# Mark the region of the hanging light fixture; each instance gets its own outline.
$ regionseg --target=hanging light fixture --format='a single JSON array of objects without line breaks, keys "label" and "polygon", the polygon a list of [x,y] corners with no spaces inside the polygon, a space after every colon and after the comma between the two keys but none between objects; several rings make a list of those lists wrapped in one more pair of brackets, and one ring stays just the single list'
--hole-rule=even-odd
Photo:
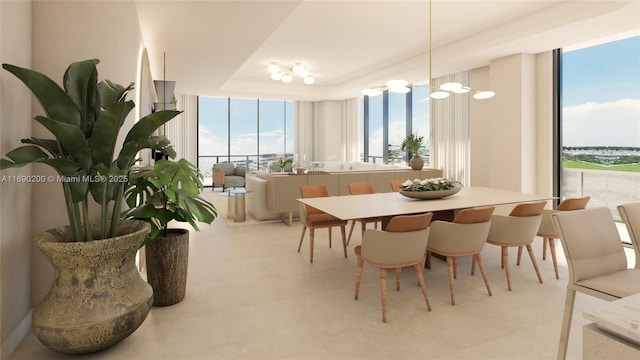
[{"label": "hanging light fixture", "polygon": [[432,71],[432,0],[429,3],[429,85],[410,84],[406,81],[402,80],[390,80],[383,86],[377,86],[361,90],[361,93],[366,96],[377,96],[382,94],[386,90],[397,93],[406,93],[410,91],[410,86],[428,86],[431,90],[430,97],[434,99],[444,99],[449,97],[451,93],[462,94],[473,92],[473,98],[479,100],[488,99],[495,96],[495,92],[486,90],[476,90],[457,82],[450,82],[444,83],[438,87],[431,86],[433,82]]},{"label": "hanging light fixture", "polygon": [[315,83],[315,78],[311,75],[309,71],[305,66],[300,63],[296,63],[293,67],[285,67],[278,64],[273,61],[267,68],[271,78],[276,81],[281,81],[285,83],[291,83],[294,78],[293,76],[294,74],[303,79],[304,83],[310,85]]}]

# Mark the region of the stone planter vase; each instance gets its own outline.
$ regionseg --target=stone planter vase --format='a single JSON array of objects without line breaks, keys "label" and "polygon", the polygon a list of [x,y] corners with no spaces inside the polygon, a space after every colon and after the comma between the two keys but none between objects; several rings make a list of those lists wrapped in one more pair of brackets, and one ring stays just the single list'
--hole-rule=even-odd
[{"label": "stone planter vase", "polygon": [[411,159],[409,163],[410,167],[414,170],[421,170],[424,166],[424,161],[420,156],[416,155],[414,155]]},{"label": "stone planter vase", "polygon": [[154,295],[153,306],[167,306],[175,304],[183,300],[186,292],[189,240],[189,231],[185,229],[169,229],[166,237],[159,235],[154,239],[148,242],[145,247],[145,251],[147,271],[147,280],[153,289]]},{"label": "stone planter vase", "polygon": [[[42,302],[33,309],[32,329],[39,340],[46,346],[58,352],[73,354],[91,353],[105,349],[121,341],[132,333],[142,324],[151,308],[153,294],[152,289],[141,277],[135,266],[135,254],[150,230],[150,225],[141,221],[122,221],[118,233],[117,237],[87,242],[73,242],[69,226],[49,230],[36,236],[34,240],[37,246],[55,268],[55,276],[51,289]],[[92,230],[96,238],[99,233],[99,225],[93,225]]]}]

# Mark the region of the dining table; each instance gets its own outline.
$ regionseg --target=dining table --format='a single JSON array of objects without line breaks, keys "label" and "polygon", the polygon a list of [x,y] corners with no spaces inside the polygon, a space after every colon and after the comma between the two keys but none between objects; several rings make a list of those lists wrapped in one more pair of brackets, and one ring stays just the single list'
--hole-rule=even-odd
[{"label": "dining table", "polygon": [[374,217],[381,217],[388,220],[382,223],[383,229],[390,218],[394,216],[430,212],[434,212],[434,219],[452,220],[454,214],[458,210],[475,207],[505,205],[544,200],[555,199],[551,196],[485,187],[473,187],[464,187],[457,193],[443,198],[426,200],[407,197],[398,192],[392,192],[358,195],[351,195],[309,198],[300,198],[298,201],[342,220],[349,220]]}]

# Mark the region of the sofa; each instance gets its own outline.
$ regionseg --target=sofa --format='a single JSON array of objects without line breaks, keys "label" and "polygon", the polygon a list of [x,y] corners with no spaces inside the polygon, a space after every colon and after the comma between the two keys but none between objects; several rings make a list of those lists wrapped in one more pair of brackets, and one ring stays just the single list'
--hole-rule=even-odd
[{"label": "sofa", "polygon": [[349,163],[348,170],[344,162],[341,167],[337,162],[319,167],[325,170],[302,174],[273,173],[263,172],[247,175],[247,207],[247,211],[257,220],[263,220],[288,217],[289,224],[298,214],[300,204],[297,200],[300,196],[299,189],[301,185],[318,184],[326,184],[331,195],[348,195],[348,184],[352,182],[371,182],[377,192],[391,192],[391,180],[404,180],[418,178],[442,177],[442,170],[436,169],[425,169],[416,171],[409,168],[392,166],[379,166],[369,169],[367,168],[373,164],[362,166]]},{"label": "sofa", "polygon": [[228,163],[220,163],[214,164],[212,169],[213,179],[213,188],[221,186],[223,191],[228,188],[245,187],[245,183],[246,167],[227,162]]}]

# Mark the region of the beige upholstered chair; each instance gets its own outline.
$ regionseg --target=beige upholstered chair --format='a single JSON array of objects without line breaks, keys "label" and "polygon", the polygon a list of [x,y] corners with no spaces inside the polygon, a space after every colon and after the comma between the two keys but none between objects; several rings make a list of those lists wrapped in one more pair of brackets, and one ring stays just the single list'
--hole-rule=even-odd
[{"label": "beige upholstered chair", "polygon": [[633,246],[635,250],[635,268],[640,270],[640,202],[633,203],[623,204],[617,207],[622,218],[625,224]]},{"label": "beige upholstered chair", "polygon": [[[589,196],[581,198],[568,198],[561,202],[555,210],[551,210],[547,209],[542,212],[542,220],[537,235],[543,238],[543,252],[542,259],[546,260],[547,245],[548,245],[552,258],[556,278],[559,279],[559,275],[555,247],[555,239],[560,238],[556,232],[551,219],[552,214],[558,211],[570,211],[584,209],[589,201],[590,197]],[[519,247],[517,264],[520,264],[522,253],[522,247]]]},{"label": "beige upholstered chair", "polygon": [[[348,184],[349,195],[355,195],[372,194],[376,193],[375,189],[372,183],[368,182],[356,182]],[[382,217],[375,217],[373,218],[368,218],[354,219],[351,225],[347,240],[347,245],[349,244],[356,222],[360,222],[361,226],[362,237],[363,236],[366,228],[367,223],[374,223],[374,229],[377,229],[378,222],[382,223]]]},{"label": "beige upholstered chair", "polygon": [[565,359],[576,291],[610,301],[640,292],[640,269],[627,269],[627,262],[622,243],[614,220],[609,209],[602,207],[571,211],[561,211],[552,215],[552,220],[562,243],[568,265],[569,275],[563,320],[558,353],[558,359]]},{"label": "beige upholstered chair", "polygon": [[456,216],[452,222],[442,221],[432,221],[430,228],[429,241],[427,247],[428,252],[439,254],[446,257],[448,269],[451,304],[455,306],[455,299],[454,280],[456,277],[457,257],[472,255],[479,266],[488,294],[492,295],[489,283],[484,268],[480,254],[486,242],[491,223],[491,217],[495,207],[491,207],[484,207],[461,210]]},{"label": "beige upholstered chair", "polygon": [[[345,227],[348,221],[339,219],[307,205],[301,204],[300,211],[301,220],[303,228],[298,248],[299,253],[305,236],[306,229],[309,228],[310,232],[310,262],[313,263],[314,239],[314,232],[316,228],[329,228],[329,245],[331,248],[331,228],[338,225],[341,229],[341,233],[345,259],[347,257],[346,240],[346,232]],[[301,198],[305,198],[326,197],[330,196],[328,189],[325,185],[302,185],[300,189]]]},{"label": "beige upholstered chair", "polygon": [[547,201],[541,201],[539,202],[518,204],[513,209],[508,216],[500,215],[493,215],[491,219],[491,224],[487,242],[490,244],[500,246],[502,253],[502,266],[505,270],[507,280],[508,290],[512,291],[511,282],[511,277],[509,265],[508,247],[519,247],[526,246],[530,258],[540,283],[543,283],[531,245],[536,236],[542,217],[542,213]]},{"label": "beige upholstered chair", "polygon": [[390,183],[390,185],[392,192],[399,192],[401,189],[401,185],[407,180],[392,180]]},{"label": "beige upholstered chair", "polygon": [[427,213],[418,215],[397,216],[391,219],[387,227],[388,232],[371,229],[365,231],[361,246],[356,246],[354,250],[358,258],[357,264],[355,290],[354,299],[358,299],[364,261],[380,269],[380,278],[382,305],[382,320],[386,323],[386,275],[387,269],[396,269],[396,287],[399,291],[399,276],[401,268],[413,266],[416,272],[423,296],[430,312],[431,308],[423,276],[423,261],[429,235],[429,226],[433,213]]}]

